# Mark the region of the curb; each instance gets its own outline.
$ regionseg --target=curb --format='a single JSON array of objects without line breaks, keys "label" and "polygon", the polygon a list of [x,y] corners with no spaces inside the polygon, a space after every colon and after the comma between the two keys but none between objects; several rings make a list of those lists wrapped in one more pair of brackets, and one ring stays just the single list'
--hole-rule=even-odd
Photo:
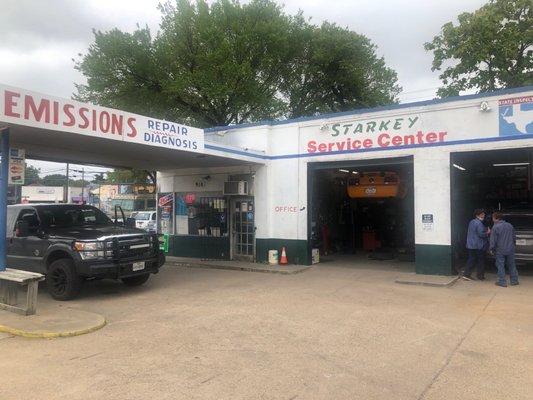
[{"label": "curb", "polygon": [[309,270],[312,266],[307,266],[293,270],[285,270],[265,269],[249,267],[239,266],[235,266],[211,264],[192,263],[184,262],[167,262],[167,263],[177,267],[190,268],[215,269],[229,270],[250,272],[265,273],[269,273],[287,275],[292,275],[301,273]]},{"label": "curb", "polygon": [[87,328],[78,330],[58,332],[49,332],[31,331],[27,331],[23,330],[2,325],[0,325],[0,332],[6,333],[17,336],[28,338],[47,338],[45,339],[59,338],[72,337],[90,333],[100,329],[104,327],[108,323],[104,317],[103,321],[97,325]]},{"label": "curb", "polygon": [[458,276],[453,278],[449,281],[445,283],[437,283],[429,282],[417,281],[413,281],[398,279],[395,280],[395,283],[409,285],[427,286],[432,287],[450,287],[456,283],[459,279],[460,277]]}]

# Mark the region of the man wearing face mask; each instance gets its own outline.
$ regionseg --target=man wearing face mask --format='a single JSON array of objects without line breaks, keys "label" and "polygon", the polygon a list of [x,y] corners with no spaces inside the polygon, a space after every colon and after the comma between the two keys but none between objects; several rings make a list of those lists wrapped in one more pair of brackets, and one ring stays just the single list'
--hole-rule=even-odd
[{"label": "man wearing face mask", "polygon": [[476,268],[477,276],[478,280],[484,280],[485,260],[485,253],[487,249],[488,239],[490,232],[490,228],[485,227],[483,223],[485,216],[485,211],[482,209],[476,209],[474,212],[474,217],[470,222],[468,226],[467,241],[466,245],[468,252],[468,258],[463,276],[463,279],[468,280],[472,280],[471,274],[474,267]]}]

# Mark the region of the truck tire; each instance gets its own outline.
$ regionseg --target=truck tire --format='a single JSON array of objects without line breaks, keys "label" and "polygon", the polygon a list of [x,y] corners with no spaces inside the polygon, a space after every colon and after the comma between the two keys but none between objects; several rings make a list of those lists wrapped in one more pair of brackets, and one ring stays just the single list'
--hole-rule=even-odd
[{"label": "truck tire", "polygon": [[143,285],[149,278],[151,274],[141,274],[143,275],[139,275],[130,277],[126,277],[121,279],[124,284],[131,287]]},{"label": "truck tire", "polygon": [[54,299],[63,301],[73,299],[79,292],[81,288],[82,280],[77,273],[74,266],[73,261],[67,258],[63,258],[55,261],[49,266],[46,276],[46,282],[49,293]]}]

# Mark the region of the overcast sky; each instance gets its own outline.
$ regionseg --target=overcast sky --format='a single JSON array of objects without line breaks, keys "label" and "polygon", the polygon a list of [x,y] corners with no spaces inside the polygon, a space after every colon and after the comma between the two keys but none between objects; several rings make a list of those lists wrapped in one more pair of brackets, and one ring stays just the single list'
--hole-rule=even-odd
[{"label": "overcast sky", "polygon": [[[70,97],[74,91],[74,82],[83,82],[83,78],[74,68],[73,58],[84,52],[92,41],[92,29],[107,30],[117,27],[122,30],[133,31],[137,24],[147,25],[155,32],[158,28],[160,16],[157,5],[161,0],[0,0],[0,83],[6,84],[61,97]],[[387,64],[397,71],[403,91],[400,97],[403,103],[433,98],[440,83],[437,73],[431,72],[432,55],[423,50],[423,43],[432,39],[439,31],[441,26],[464,11],[472,11],[480,7],[487,0],[284,0],[288,13],[295,13],[300,9],[317,24],[325,20],[347,27],[370,38],[378,47],[378,53],[384,56]],[[57,163],[38,163],[43,170],[58,169]]]}]

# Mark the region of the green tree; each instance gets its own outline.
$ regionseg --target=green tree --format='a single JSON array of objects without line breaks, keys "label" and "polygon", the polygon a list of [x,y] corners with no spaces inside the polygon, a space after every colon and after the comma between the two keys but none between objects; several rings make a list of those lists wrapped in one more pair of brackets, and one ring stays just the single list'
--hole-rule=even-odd
[{"label": "green tree", "polygon": [[25,184],[27,185],[34,184],[38,184],[42,181],[39,175],[40,173],[40,168],[37,168],[26,163],[25,166]]},{"label": "green tree", "polygon": [[115,169],[112,171],[107,173],[106,183],[122,184],[133,183],[138,183],[142,184],[149,183],[150,179],[152,179],[151,173],[147,171],[143,170],[129,169]]},{"label": "green tree", "polygon": [[160,6],[162,17],[160,33],[154,38],[148,28],[138,28],[132,34],[115,29],[108,32],[94,32],[96,38],[85,55],[80,55],[75,67],[86,77],[87,83],[77,85],[77,99],[203,127],[208,126],[233,124],[272,118],[295,117],[326,111],[337,111],[363,106],[372,106],[394,102],[399,91],[396,74],[376,54],[376,48],[366,37],[328,23],[318,27],[305,20],[301,12],[295,15],[287,15],[281,6],[270,0],[253,0],[245,4],[235,0],[217,0],[210,4],[203,0],[179,0]]},{"label": "green tree", "polygon": [[286,83],[281,90],[289,100],[289,117],[296,117],[327,112],[345,111],[350,109],[394,103],[401,89],[397,84],[397,75],[395,71],[387,67],[383,58],[376,55],[377,48],[367,37],[325,21],[320,27],[308,26],[298,32],[296,56]]},{"label": "green tree", "polygon": [[102,184],[106,183],[107,180],[103,173],[104,172],[100,173],[95,174],[95,175],[91,182],[95,184]]},{"label": "green tree", "polygon": [[432,70],[441,71],[440,78],[443,82],[444,86],[438,90],[438,95],[442,97],[457,95],[462,91],[472,89],[482,92],[503,88],[519,87],[533,84],[533,13],[531,0],[490,0],[488,3],[473,13],[463,13],[458,16],[458,25],[449,22],[444,25],[439,35],[424,45],[426,50],[433,51],[434,57]]},{"label": "green tree", "polygon": [[[66,185],[66,175],[62,174],[49,174],[51,175],[47,175],[42,178],[41,183],[45,186],[62,186]],[[72,180],[70,182],[72,185]]]}]

